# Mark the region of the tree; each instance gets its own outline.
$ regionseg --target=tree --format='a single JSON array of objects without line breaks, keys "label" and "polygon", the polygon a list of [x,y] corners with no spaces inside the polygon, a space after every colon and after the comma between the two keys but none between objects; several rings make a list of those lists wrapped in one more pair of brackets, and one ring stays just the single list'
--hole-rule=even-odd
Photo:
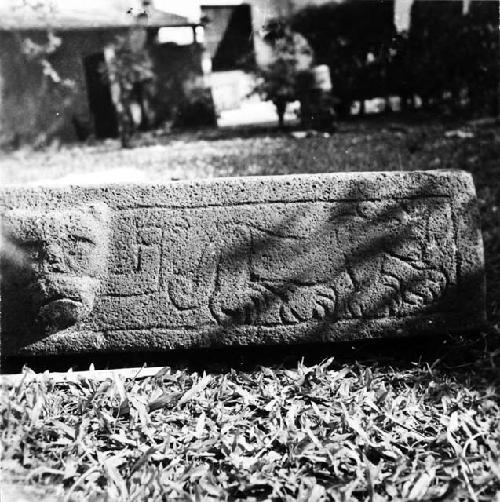
[{"label": "tree", "polygon": [[498,94],[500,78],[500,42],[498,34],[500,22],[500,12],[495,2],[484,0],[476,0],[471,3],[469,12],[466,18],[464,42],[467,73],[465,77],[469,91],[471,109],[477,113],[487,112],[495,115],[500,113]]},{"label": "tree", "polygon": [[147,83],[152,83],[154,79],[153,63],[145,46],[146,30],[140,27],[132,27],[127,36],[119,36],[106,53],[106,67],[103,73],[103,77],[109,79],[114,104],[116,109],[120,136],[122,147],[127,148],[131,146],[131,140],[135,127],[132,107],[135,103],[140,106],[144,117],[144,102],[146,98],[143,94]]},{"label": "tree", "polygon": [[[17,16],[37,19],[40,25],[40,29],[26,30],[22,29],[5,31],[2,35],[2,41],[6,46],[1,48],[1,66],[5,62],[5,70],[9,69],[4,84],[5,102],[0,107],[8,122],[16,125],[0,132],[0,142],[10,143],[14,147],[18,147],[26,140],[36,147],[42,146],[52,140],[66,119],[66,111],[73,101],[77,88],[76,82],[65,74],[65,68],[61,65],[57,65],[58,52],[63,44],[63,38],[57,36],[50,22],[53,15],[53,6],[47,2],[31,2],[27,0],[19,0],[11,8],[18,11]],[[23,106],[18,105],[22,98]]]},{"label": "tree", "polygon": [[285,18],[280,18],[269,21],[265,28],[266,32],[264,39],[270,46],[273,52],[273,61],[262,69],[256,71],[261,80],[255,90],[267,100],[272,101],[276,108],[280,128],[284,128],[284,119],[287,103],[300,99],[306,90],[310,79],[310,68],[312,60],[312,51],[305,38],[293,31]]},{"label": "tree", "polygon": [[342,115],[348,115],[352,101],[387,95],[387,63],[391,58],[391,51],[396,31],[393,21],[393,1],[375,2],[371,0],[348,0],[342,3],[332,3],[316,6],[309,6],[297,12],[291,19],[291,28],[304,36],[313,50],[317,64],[327,64],[330,69],[334,95],[339,98],[338,112]]},{"label": "tree", "polygon": [[401,57],[411,62],[410,79],[413,83],[414,92],[421,96],[424,106],[451,106],[455,111],[463,108],[466,100],[471,113],[495,112],[498,75],[499,43],[498,36],[498,9],[494,2],[477,0],[473,1],[467,13],[463,12],[461,3],[441,1],[430,2],[423,0],[416,0],[412,6],[410,27],[407,44],[401,52]]},{"label": "tree", "polygon": [[64,120],[64,111],[72,104],[76,86],[74,80],[64,77],[54,66],[51,61],[51,56],[58,50],[62,43],[62,39],[49,29],[44,33],[38,34],[34,37],[24,37],[17,35],[18,42],[27,61],[27,65],[36,65],[39,76],[37,91],[37,112],[33,129],[38,133],[32,138],[35,146],[41,146],[48,142]]}]

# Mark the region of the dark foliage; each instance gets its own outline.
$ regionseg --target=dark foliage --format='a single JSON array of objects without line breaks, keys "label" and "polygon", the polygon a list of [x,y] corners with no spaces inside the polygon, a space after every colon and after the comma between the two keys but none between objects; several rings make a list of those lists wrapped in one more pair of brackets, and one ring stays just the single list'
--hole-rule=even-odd
[{"label": "dark foliage", "polygon": [[107,69],[105,77],[109,78],[112,89],[117,89],[114,93],[114,104],[116,109],[120,136],[123,147],[130,147],[132,135],[137,126],[134,122],[132,107],[134,103],[139,104],[143,115],[147,99],[144,92],[154,79],[154,75],[152,61],[144,44],[146,33],[139,29],[134,29],[126,36],[117,37],[114,47],[114,58],[107,62]]},{"label": "dark foliage", "polygon": [[403,43],[398,47],[401,59],[406,59],[406,81],[412,82],[412,91],[422,97],[424,106],[437,105],[448,105],[452,107],[458,107],[465,102],[474,109],[482,112],[495,111],[496,101],[495,97],[498,78],[499,47],[498,42],[498,6],[495,2],[483,1],[472,2],[469,13],[463,15],[461,3],[441,1],[426,2],[417,0],[412,8],[412,21],[411,28],[407,36],[400,39]]},{"label": "dark foliage", "polygon": [[198,87],[191,90],[182,98],[179,104],[176,108],[174,120],[174,126],[179,128],[202,127],[216,127],[216,118],[215,107],[212,95],[210,89]]},{"label": "dark foliage", "polygon": [[500,20],[497,2],[481,0],[472,2],[468,13],[463,13],[461,2],[416,0],[411,11],[411,24],[408,32],[397,33],[393,20],[393,0],[377,2],[369,0],[350,0],[340,4],[334,3],[304,8],[290,19],[290,25],[307,39],[314,51],[317,62],[329,65],[334,86],[333,92],[341,100],[340,113],[347,114],[352,101],[392,95],[401,95],[403,107],[412,106],[414,94],[420,96],[425,107],[435,106],[449,112],[463,109],[480,113],[498,113],[499,49],[498,25]]},{"label": "dark foliage", "polygon": [[278,115],[280,128],[284,126],[284,117],[287,103],[302,99],[308,92],[311,86],[311,75],[309,69],[312,59],[312,52],[306,40],[292,29],[286,19],[281,18],[270,21],[265,27],[266,33],[264,40],[272,49],[274,58],[272,63],[263,68],[256,68],[255,71],[260,78],[260,82],[255,91],[274,104]]},{"label": "dark foliage", "polygon": [[305,37],[313,49],[317,63],[329,65],[333,84],[333,91],[343,104],[338,110],[344,115],[353,100],[386,95],[386,75],[390,54],[391,45],[396,32],[392,22],[393,14],[393,1],[375,2],[368,0],[352,0],[344,3],[334,3],[308,7],[296,14],[291,21],[291,26]]}]

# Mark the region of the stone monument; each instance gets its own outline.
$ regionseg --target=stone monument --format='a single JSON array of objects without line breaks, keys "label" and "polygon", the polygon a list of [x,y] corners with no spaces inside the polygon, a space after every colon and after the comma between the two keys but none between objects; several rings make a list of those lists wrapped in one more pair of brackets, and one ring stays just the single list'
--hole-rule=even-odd
[{"label": "stone monument", "polygon": [[31,355],[163,350],[207,346],[292,343],[413,335],[475,329],[484,322],[484,280],[482,243],[473,181],[469,174],[457,171],[420,171],[235,178],[153,185],[117,185],[86,187],[9,187],[0,191],[2,230],[1,338],[3,355]]}]

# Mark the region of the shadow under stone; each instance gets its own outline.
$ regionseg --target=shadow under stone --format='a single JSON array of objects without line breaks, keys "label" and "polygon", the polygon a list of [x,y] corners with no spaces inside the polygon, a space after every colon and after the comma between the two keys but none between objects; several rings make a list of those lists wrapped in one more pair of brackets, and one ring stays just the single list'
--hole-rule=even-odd
[{"label": "shadow under stone", "polygon": [[[203,286],[201,278],[194,281],[194,288],[208,287],[205,297],[218,323],[201,345],[211,345],[213,348],[170,350],[161,354],[140,349],[116,354],[80,354],[36,357],[20,356],[4,358],[2,371],[28,364],[35,369],[62,368],[87,369],[91,361],[97,368],[150,365],[179,365],[196,368],[218,368],[222,371],[235,367],[248,368],[264,364],[294,365],[303,357],[312,361],[319,361],[333,355],[336,359],[355,360],[374,357],[376,361],[414,361],[417,353],[430,359],[442,352],[450,339],[446,322],[437,327],[428,325],[429,318],[449,311],[457,319],[453,331],[461,324],[460,306],[470,304],[463,299],[468,294],[478,306],[472,291],[482,285],[481,270],[454,278],[445,262],[449,254],[447,235],[456,232],[452,222],[443,221],[443,206],[429,195],[434,187],[422,184],[412,198],[361,200],[357,186],[342,194],[342,201],[321,204],[331,212],[314,231],[306,228],[304,237],[289,234],[291,228],[305,227],[300,215],[292,212],[278,220],[280,224],[263,226],[262,222],[248,222],[248,238],[234,239],[234,228],[229,230],[231,246],[220,246],[217,258],[218,267],[230,265],[229,275],[246,274],[245,283],[236,283],[222,292],[220,271]],[[273,337],[262,339],[260,346],[236,347],[239,328],[260,326],[277,327],[287,334],[286,346],[272,346]],[[2,280],[2,326],[15,309],[18,320],[30,298],[15,293],[16,309],[9,303],[11,291]],[[33,259],[9,270],[12,281],[36,282],[38,275],[32,270]],[[281,260],[293,259],[291,252],[301,245],[319,250],[316,255],[305,250],[306,259],[292,270],[289,263],[274,263],[272,257],[282,253]],[[50,337],[52,333],[37,325],[24,325],[24,344]],[[40,256],[40,249],[51,244],[38,237],[24,243],[36,242],[39,270],[43,271],[48,254]],[[265,277],[264,259],[272,260],[269,269],[284,267],[286,274],[277,279]],[[370,337],[367,322],[380,323],[382,328],[372,336],[389,338],[385,340],[357,340]],[[383,324],[388,318],[393,319],[406,336],[419,334],[421,338],[393,338],[399,334],[388,321],[386,333]],[[427,246],[430,242],[429,232],[435,232],[436,245],[431,254]],[[341,323],[349,327],[338,337],[332,327]],[[472,313],[471,324],[476,324],[481,313],[470,308],[465,311]],[[417,217],[424,209],[429,213],[424,226]],[[332,257],[325,248],[334,244],[337,256]],[[275,311],[275,324],[264,321]],[[436,229],[429,228],[434,215],[438,221]],[[332,260],[324,270],[321,259]],[[414,201],[423,196],[428,198],[419,205]],[[2,261],[3,272],[12,265]],[[85,236],[84,241],[94,242],[97,238]],[[465,212],[476,210],[472,202]],[[310,307],[302,309],[304,297]],[[228,347],[228,333],[234,333]],[[255,256],[264,257],[255,265]],[[331,289],[330,297],[323,289]],[[417,216],[411,219],[412,210]],[[26,322],[32,322],[26,314]]]}]

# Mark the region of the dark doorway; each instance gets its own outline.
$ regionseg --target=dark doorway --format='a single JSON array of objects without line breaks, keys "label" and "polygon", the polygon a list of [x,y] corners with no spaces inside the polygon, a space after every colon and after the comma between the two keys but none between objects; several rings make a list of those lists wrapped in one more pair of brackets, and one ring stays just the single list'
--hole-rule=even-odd
[{"label": "dark doorway", "polygon": [[109,138],[118,136],[118,124],[114,106],[112,101],[110,89],[103,71],[105,67],[104,53],[100,52],[88,56],[83,59],[85,71],[89,107],[94,119],[94,127],[96,138]]},{"label": "dark doorway", "polygon": [[202,11],[208,21],[205,30],[206,46],[212,58],[212,71],[220,71],[240,69],[244,69],[255,62],[254,53],[254,45],[251,12],[250,6],[246,4],[234,6],[223,6],[203,7]]}]

